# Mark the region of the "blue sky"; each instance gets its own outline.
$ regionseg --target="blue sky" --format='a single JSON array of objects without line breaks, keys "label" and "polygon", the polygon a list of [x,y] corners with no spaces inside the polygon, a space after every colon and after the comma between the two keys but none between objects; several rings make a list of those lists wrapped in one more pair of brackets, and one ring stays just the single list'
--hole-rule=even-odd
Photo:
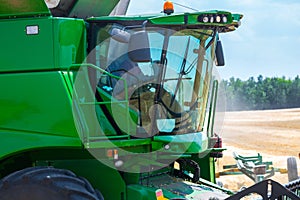
[{"label": "blue sky", "polygon": [[[235,13],[239,13],[243,14],[242,25],[237,31],[221,35],[224,50],[226,59],[226,66],[218,68],[221,78],[228,79],[233,76],[245,80],[252,76],[255,78],[260,74],[266,77],[279,77],[294,78],[300,74],[300,1],[298,0],[218,0],[176,0],[175,2],[191,7],[200,11],[207,10],[226,10]],[[161,11],[164,1],[162,0],[131,0],[128,10],[128,14],[156,13]],[[192,12],[194,11],[175,5],[175,12]]]}]

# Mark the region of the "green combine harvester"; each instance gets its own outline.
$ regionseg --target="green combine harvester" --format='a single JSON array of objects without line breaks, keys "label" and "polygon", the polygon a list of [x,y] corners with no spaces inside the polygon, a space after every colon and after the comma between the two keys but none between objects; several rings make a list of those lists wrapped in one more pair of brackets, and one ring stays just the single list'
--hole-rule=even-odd
[{"label": "green combine harvester", "polygon": [[177,14],[173,14],[173,5],[167,1],[164,6],[164,12],[156,15],[122,16],[109,14],[124,14],[130,1],[106,0],[12,0],[1,1],[0,12],[1,47],[0,84],[1,91],[0,106],[0,200],[7,200],[145,200],[221,199],[234,198],[233,193],[216,185],[215,168],[215,159],[222,156],[221,139],[213,132],[218,86],[218,81],[213,75],[213,68],[215,61],[219,67],[225,64],[219,34],[233,31],[239,26],[242,15],[223,11],[212,11]]}]

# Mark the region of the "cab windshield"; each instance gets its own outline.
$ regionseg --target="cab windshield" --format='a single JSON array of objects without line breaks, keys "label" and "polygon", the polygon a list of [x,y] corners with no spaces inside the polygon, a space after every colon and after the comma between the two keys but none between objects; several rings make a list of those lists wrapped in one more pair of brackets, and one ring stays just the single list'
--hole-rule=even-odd
[{"label": "cab windshield", "polygon": [[[206,31],[188,29],[180,30],[176,30],[161,28],[140,28],[136,29],[123,27],[118,24],[108,24],[98,30],[95,48],[94,63],[99,67],[105,70],[116,77],[120,77],[122,81],[118,78],[110,77],[102,78],[105,77],[101,73],[97,75],[98,83],[98,87],[103,91],[110,95],[115,99],[122,100],[128,98],[130,109],[137,114],[136,124],[137,128],[137,134],[146,135],[146,136],[160,134],[178,134],[191,133],[201,131],[203,127],[213,63],[214,53],[213,36]],[[143,42],[146,42],[145,48],[141,47]],[[139,37],[132,37],[139,34]]]}]

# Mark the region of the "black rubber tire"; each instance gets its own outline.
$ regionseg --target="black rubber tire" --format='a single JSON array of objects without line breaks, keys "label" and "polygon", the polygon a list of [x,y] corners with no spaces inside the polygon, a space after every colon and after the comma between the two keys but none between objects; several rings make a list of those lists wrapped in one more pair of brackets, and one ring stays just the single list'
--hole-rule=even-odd
[{"label": "black rubber tire", "polygon": [[296,180],[300,177],[298,177],[298,172],[296,158],[294,157],[289,157],[287,158],[287,162],[288,178],[289,182]]},{"label": "black rubber tire", "polygon": [[30,167],[13,173],[3,178],[0,182],[0,194],[1,200],[65,200],[103,200],[103,197],[99,191],[95,190],[87,180],[83,178],[77,177],[73,172],[66,170],[62,169],[58,169],[51,167]]}]

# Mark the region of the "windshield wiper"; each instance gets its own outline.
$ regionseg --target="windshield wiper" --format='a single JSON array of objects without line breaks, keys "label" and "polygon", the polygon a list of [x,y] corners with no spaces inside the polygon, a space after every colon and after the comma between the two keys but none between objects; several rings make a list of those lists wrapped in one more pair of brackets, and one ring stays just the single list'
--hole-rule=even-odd
[{"label": "windshield wiper", "polygon": [[[216,37],[217,29],[215,29],[213,35],[210,37],[212,37],[208,43],[205,47],[204,49],[205,51],[211,46],[214,41],[215,37]],[[189,66],[185,72],[187,74],[188,74],[196,63],[198,59],[198,57],[196,57]],[[206,33],[201,33],[204,34]]]},{"label": "windshield wiper", "polygon": [[170,106],[171,108],[175,100],[178,90],[183,78],[182,77],[187,74],[186,70],[185,69],[187,57],[190,43],[190,36],[189,36],[185,51],[184,57],[182,61],[181,68],[179,73],[178,82],[177,82],[175,90],[170,103]]}]

